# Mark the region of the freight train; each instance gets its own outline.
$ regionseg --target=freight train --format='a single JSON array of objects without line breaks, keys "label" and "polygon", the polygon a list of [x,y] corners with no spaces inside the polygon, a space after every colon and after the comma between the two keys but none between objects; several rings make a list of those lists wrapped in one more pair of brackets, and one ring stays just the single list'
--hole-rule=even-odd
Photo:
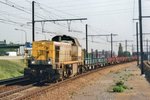
[{"label": "freight train", "polygon": [[44,80],[56,81],[57,80],[62,80],[69,77],[73,77],[74,76],[96,68],[108,65],[126,62],[136,60],[136,57],[119,57],[105,58],[101,58],[97,56],[97,53],[93,54],[89,54],[87,58],[86,55],[85,50],[82,49],[78,39],[70,36],[62,35],[56,35],[58,36],[54,36],[51,41],[47,40],[35,41],[32,43],[32,56],[28,61],[28,68],[25,68],[24,71],[24,76],[31,78],[31,80],[39,81]]}]

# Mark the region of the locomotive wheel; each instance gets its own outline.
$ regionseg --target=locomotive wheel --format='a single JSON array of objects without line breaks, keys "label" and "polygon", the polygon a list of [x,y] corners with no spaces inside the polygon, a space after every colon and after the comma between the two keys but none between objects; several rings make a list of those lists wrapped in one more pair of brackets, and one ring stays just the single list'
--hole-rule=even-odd
[{"label": "locomotive wheel", "polygon": [[80,65],[78,68],[78,74],[81,74],[82,72],[82,67]]},{"label": "locomotive wheel", "polygon": [[87,68],[86,67],[82,67],[82,71],[83,73],[87,71]]}]

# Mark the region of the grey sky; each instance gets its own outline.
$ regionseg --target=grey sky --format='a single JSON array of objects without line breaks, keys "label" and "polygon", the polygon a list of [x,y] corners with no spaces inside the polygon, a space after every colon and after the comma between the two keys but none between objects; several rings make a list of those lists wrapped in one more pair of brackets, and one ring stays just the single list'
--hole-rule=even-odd
[{"label": "grey sky", "polygon": [[[68,27],[66,22],[53,23],[49,23],[49,22],[44,24],[44,30],[48,31],[49,32],[53,32],[52,34],[48,33],[39,34],[40,33],[42,33],[41,24],[42,23],[36,23],[36,27],[38,27],[39,28],[35,31],[39,33],[34,35],[36,35],[36,40],[44,39],[45,38],[44,34],[46,35],[46,39],[50,39],[55,33],[60,34],[65,34],[77,37],[80,41],[81,45],[85,48],[85,27],[84,29],[86,22],[89,26],[89,34],[107,34],[114,33],[119,35],[115,37],[114,36],[114,40],[124,40],[126,39],[131,40],[135,40],[135,37],[132,35],[135,34],[135,22],[133,22],[133,18],[137,18],[138,17],[137,8],[137,1],[139,0],[34,0],[37,2],[35,8],[36,15],[36,20],[41,19],[51,19],[74,18],[88,18],[88,21],[79,22],[81,21],[79,21],[71,22],[71,30],[76,31],[80,31],[78,32],[68,32]],[[17,43],[23,43],[25,40],[24,36],[24,32],[14,30],[14,28],[22,29],[26,31],[27,33],[27,40],[31,42],[31,27],[29,24],[27,27],[27,22],[31,22],[31,0],[0,0],[1,1],[7,3],[7,5],[0,3],[0,25],[1,29],[0,36],[0,40],[4,40],[5,39],[9,42],[11,41]],[[110,50],[110,43],[108,42],[106,37],[97,37],[92,39],[95,42],[89,42],[89,51],[92,47],[93,48],[101,50],[103,49],[107,50]],[[150,15],[150,0],[142,0],[143,2],[143,15]],[[146,32],[150,32],[149,25],[150,20],[148,19],[144,19],[143,22],[143,31]],[[23,10],[23,11],[16,9],[13,7],[7,6],[9,5],[13,5],[18,8],[24,9]],[[114,43],[114,49],[116,50],[118,49],[117,44],[118,46],[118,43]],[[89,40],[92,41],[91,37],[89,37]],[[108,37],[108,40],[110,40],[110,37]],[[131,50],[131,47],[129,47],[129,50]],[[133,43],[129,43],[130,45]],[[148,35],[147,37],[144,38],[148,38]],[[124,42],[123,45],[124,47]]]}]

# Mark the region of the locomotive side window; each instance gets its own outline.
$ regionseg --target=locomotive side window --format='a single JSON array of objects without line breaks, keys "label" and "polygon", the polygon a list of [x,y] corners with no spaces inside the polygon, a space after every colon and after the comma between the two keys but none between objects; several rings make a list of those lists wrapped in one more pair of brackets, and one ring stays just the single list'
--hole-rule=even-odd
[{"label": "locomotive side window", "polygon": [[60,46],[55,46],[55,61],[58,62],[59,62],[59,56]]}]

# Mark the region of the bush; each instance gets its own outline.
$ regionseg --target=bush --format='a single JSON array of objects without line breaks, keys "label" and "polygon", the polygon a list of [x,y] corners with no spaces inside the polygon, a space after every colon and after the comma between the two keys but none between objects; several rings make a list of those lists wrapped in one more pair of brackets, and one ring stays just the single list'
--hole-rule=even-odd
[{"label": "bush", "polygon": [[113,88],[113,92],[122,92],[126,89],[128,89],[128,87],[124,85],[124,82],[122,81],[118,81],[120,82],[117,82],[115,86]]},{"label": "bush", "polygon": [[113,88],[113,92],[123,92],[124,90],[125,89],[121,86],[116,86]]}]

